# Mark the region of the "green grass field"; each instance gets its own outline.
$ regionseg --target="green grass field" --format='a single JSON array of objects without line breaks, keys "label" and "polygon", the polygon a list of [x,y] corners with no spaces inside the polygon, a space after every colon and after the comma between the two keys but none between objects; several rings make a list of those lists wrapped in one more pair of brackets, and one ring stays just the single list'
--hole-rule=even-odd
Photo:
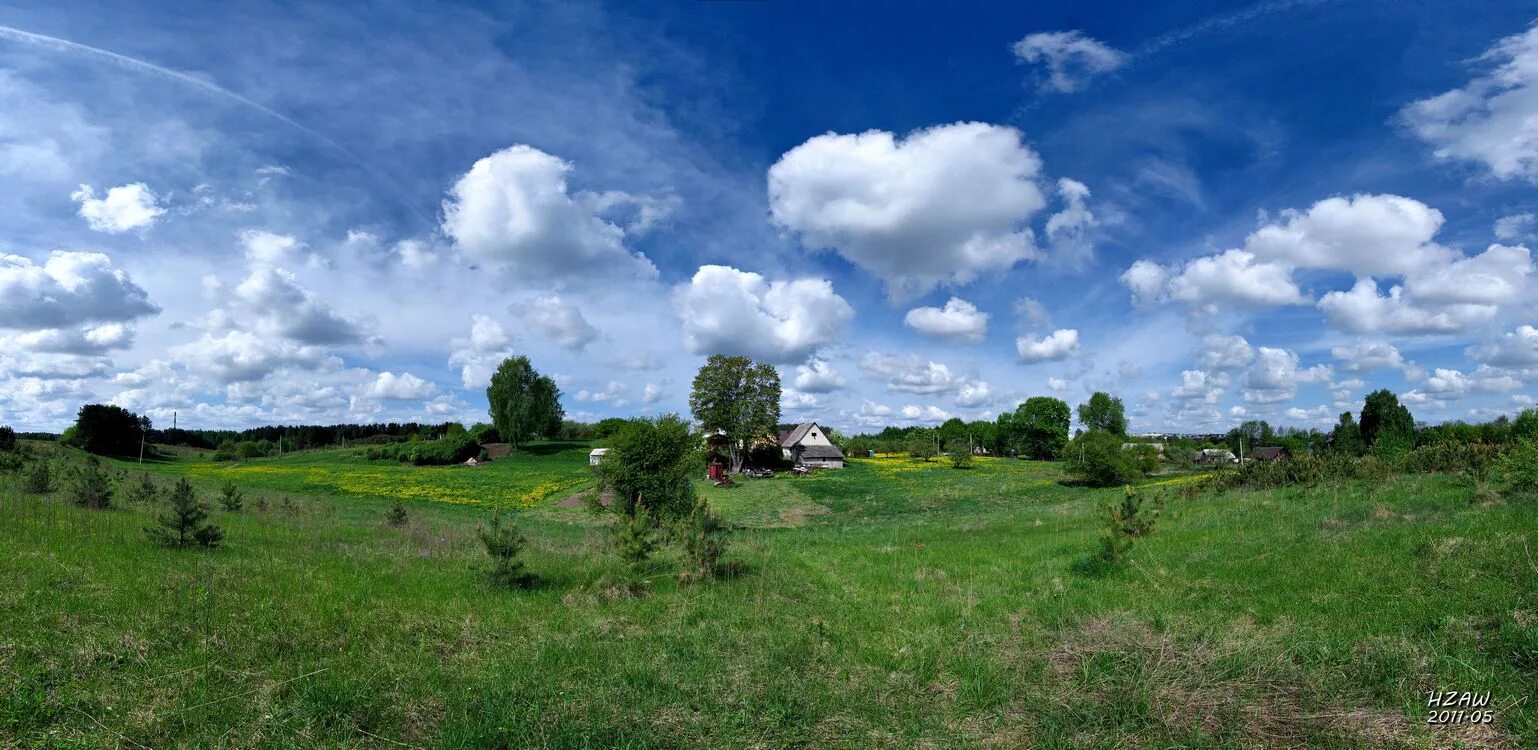
[{"label": "green grass field", "polygon": [[[1180,476],[1149,483],[1168,494],[1157,532],[1134,548],[1130,567],[1108,575],[1080,572],[1097,539],[1096,506],[1120,491],[1069,487],[1055,464],[983,459],[970,471],[894,458],[854,462],[849,469],[703,489],[737,526],[729,556],[746,564],[738,578],[680,587],[667,554],[637,596],[606,547],[605,520],[555,502],[590,483],[583,445],[554,445],[479,469],[403,467],[321,452],[223,467],[192,456],[150,466],[155,475],[187,474],[207,493],[230,478],[248,492],[244,512],[213,514],[229,534],[225,548],[208,552],[152,548],[142,533],[149,509],[79,510],[61,499],[0,492],[0,747],[484,747],[621,748],[1534,747],[1538,650],[1538,502],[1477,492],[1472,480],[1443,476],[1179,499]],[[476,574],[483,557],[472,532],[491,504],[513,508],[531,543],[526,562],[541,579],[532,591],[494,591]],[[1496,724],[1426,727],[1427,690],[1489,691]],[[407,498],[411,521],[401,529],[381,521],[392,497]]]}]

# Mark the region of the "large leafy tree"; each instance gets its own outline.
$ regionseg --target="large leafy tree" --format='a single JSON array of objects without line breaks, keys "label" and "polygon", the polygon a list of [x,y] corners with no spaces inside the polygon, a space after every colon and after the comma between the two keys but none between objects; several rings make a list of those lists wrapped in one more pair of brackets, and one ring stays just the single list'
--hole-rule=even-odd
[{"label": "large leafy tree", "polygon": [[1227,432],[1226,441],[1228,448],[1236,454],[1243,455],[1252,452],[1255,447],[1263,446],[1272,444],[1275,435],[1272,427],[1265,420],[1250,420]]},{"label": "large leafy tree", "polygon": [[1000,413],[996,419],[994,433],[995,451],[1001,455],[1005,455],[1011,450],[1018,450],[1019,438],[1019,429],[1015,421],[1015,413],[1006,411]]},{"label": "large leafy tree", "polygon": [[949,452],[968,449],[968,430],[965,422],[959,418],[953,417],[944,422],[938,429],[942,450]]},{"label": "large leafy tree", "polygon": [[1108,432],[1123,437],[1127,431],[1127,423],[1123,402],[1118,398],[1096,391],[1087,402],[1078,406],[1079,420],[1087,430]]},{"label": "large leafy tree", "polygon": [[712,355],[700,369],[693,382],[690,400],[691,413],[707,435],[723,433],[730,455],[732,472],[741,471],[745,449],[756,441],[773,439],[780,416],[781,387],[779,374],[771,364],[757,363],[745,356]]},{"label": "large leafy tree", "polygon": [[1394,393],[1386,389],[1381,389],[1367,395],[1359,421],[1361,436],[1366,448],[1370,450],[1381,440],[1386,438],[1394,443],[1413,443],[1414,433],[1414,420],[1409,410],[1401,404]]},{"label": "large leafy tree", "polygon": [[144,434],[150,422],[119,406],[99,404],[89,404],[81,407],[77,415],[77,421],[71,433],[73,442],[81,448],[93,454],[116,456],[133,456],[139,451]]},{"label": "large leafy tree", "polygon": [[498,434],[515,449],[538,436],[555,434],[560,428],[564,412],[559,401],[560,391],[551,378],[538,374],[526,356],[516,356],[504,360],[495,373],[487,390],[491,418]]},{"label": "large leafy tree", "polygon": [[1017,407],[1011,422],[1018,435],[1017,450],[1027,457],[1040,460],[1053,460],[1059,458],[1067,441],[1071,417],[1069,406],[1059,399],[1048,397],[1031,397]]},{"label": "large leafy tree", "polygon": [[968,423],[967,428],[969,440],[969,446],[983,446],[996,452],[995,446],[997,429],[995,422],[979,420]]},{"label": "large leafy tree", "polygon": [[1360,456],[1365,449],[1361,432],[1352,413],[1348,411],[1341,414],[1337,425],[1331,433],[1330,444],[1331,450],[1352,456]]}]

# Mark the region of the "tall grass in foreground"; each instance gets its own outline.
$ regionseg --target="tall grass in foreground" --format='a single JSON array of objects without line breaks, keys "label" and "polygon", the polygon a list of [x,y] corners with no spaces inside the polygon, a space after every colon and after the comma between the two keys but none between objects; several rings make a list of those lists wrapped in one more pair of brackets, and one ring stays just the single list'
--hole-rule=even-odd
[{"label": "tall grass in foreground", "polygon": [[[519,557],[540,582],[528,591],[497,590],[478,572],[486,555],[474,532],[482,510],[415,502],[401,527],[382,522],[387,501],[346,496],[304,496],[246,484],[243,512],[210,511],[228,536],[221,550],[170,550],[148,545],[141,530],[155,509],[127,502],[107,512],[77,508],[61,494],[27,495],[8,482],[0,496],[0,646],[0,746],[161,747],[429,746],[434,747],[1395,747],[1532,745],[1538,668],[1538,514],[1528,496],[1478,493],[1475,481],[1437,474],[1169,499],[1154,535],[1137,541],[1120,573],[1084,576],[1074,568],[1097,547],[1098,507],[1124,491],[1068,488],[1054,465],[980,458],[965,472],[939,462],[860,462],[843,471],[706,490],[731,526],[742,574],[706,585],[679,585],[672,574],[687,562],[663,551],[643,595],[605,583],[629,576],[607,549],[609,533],[592,515],[545,505],[516,514],[527,543]],[[1425,690],[1491,691],[1497,725],[1425,728]]]}]

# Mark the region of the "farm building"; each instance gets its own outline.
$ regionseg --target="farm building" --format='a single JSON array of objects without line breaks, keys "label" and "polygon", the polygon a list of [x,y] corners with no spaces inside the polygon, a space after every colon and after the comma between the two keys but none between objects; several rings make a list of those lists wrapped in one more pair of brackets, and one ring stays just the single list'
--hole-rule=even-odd
[{"label": "farm building", "polygon": [[596,466],[600,465],[608,450],[607,448],[595,448],[590,451],[589,458],[589,466]]},{"label": "farm building", "polygon": [[1256,447],[1250,455],[1249,458],[1256,461],[1273,461],[1286,460],[1291,457],[1289,451],[1284,447]]},{"label": "farm building", "polygon": [[814,423],[803,423],[779,435],[779,443],[785,459],[797,465],[826,468],[843,468],[845,464],[845,456],[826,436],[824,431]]},{"label": "farm building", "polygon": [[1224,449],[1203,449],[1193,453],[1192,460],[1199,464],[1212,464],[1237,463],[1238,459],[1231,451]]}]

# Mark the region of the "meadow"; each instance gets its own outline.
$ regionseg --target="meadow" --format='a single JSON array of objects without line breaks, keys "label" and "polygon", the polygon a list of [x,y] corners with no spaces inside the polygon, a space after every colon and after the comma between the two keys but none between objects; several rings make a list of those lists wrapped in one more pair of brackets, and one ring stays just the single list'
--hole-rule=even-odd
[{"label": "meadow", "polygon": [[[126,475],[189,476],[206,495],[231,479],[248,493],[245,511],[213,513],[229,537],[216,551],[157,549],[144,540],[150,509],[81,510],[59,498],[0,491],[0,747],[617,747],[628,748],[1533,747],[1538,730],[1531,698],[1538,683],[1538,517],[1532,497],[1500,496],[1464,477],[1427,475],[1279,490],[1182,493],[1192,477],[1149,479],[1141,492],[1164,497],[1156,533],[1136,544],[1128,568],[1110,573],[1084,565],[1099,537],[1098,507],[1122,492],[1072,486],[1055,463],[980,458],[971,470],[893,457],[853,461],[849,469],[700,488],[736,527],[729,556],[745,569],[732,579],[681,586],[667,553],[638,588],[607,548],[606,519],[556,501],[592,483],[581,444],[549,445],[479,469],[400,467],[326,451],[227,466],[193,455],[153,464],[111,463]],[[475,529],[493,506],[511,509],[529,540],[526,562],[540,580],[531,591],[494,590],[481,579]],[[1489,691],[1495,724],[1427,726],[1428,690]],[[383,523],[384,507],[404,498],[411,518],[402,528]]]}]

